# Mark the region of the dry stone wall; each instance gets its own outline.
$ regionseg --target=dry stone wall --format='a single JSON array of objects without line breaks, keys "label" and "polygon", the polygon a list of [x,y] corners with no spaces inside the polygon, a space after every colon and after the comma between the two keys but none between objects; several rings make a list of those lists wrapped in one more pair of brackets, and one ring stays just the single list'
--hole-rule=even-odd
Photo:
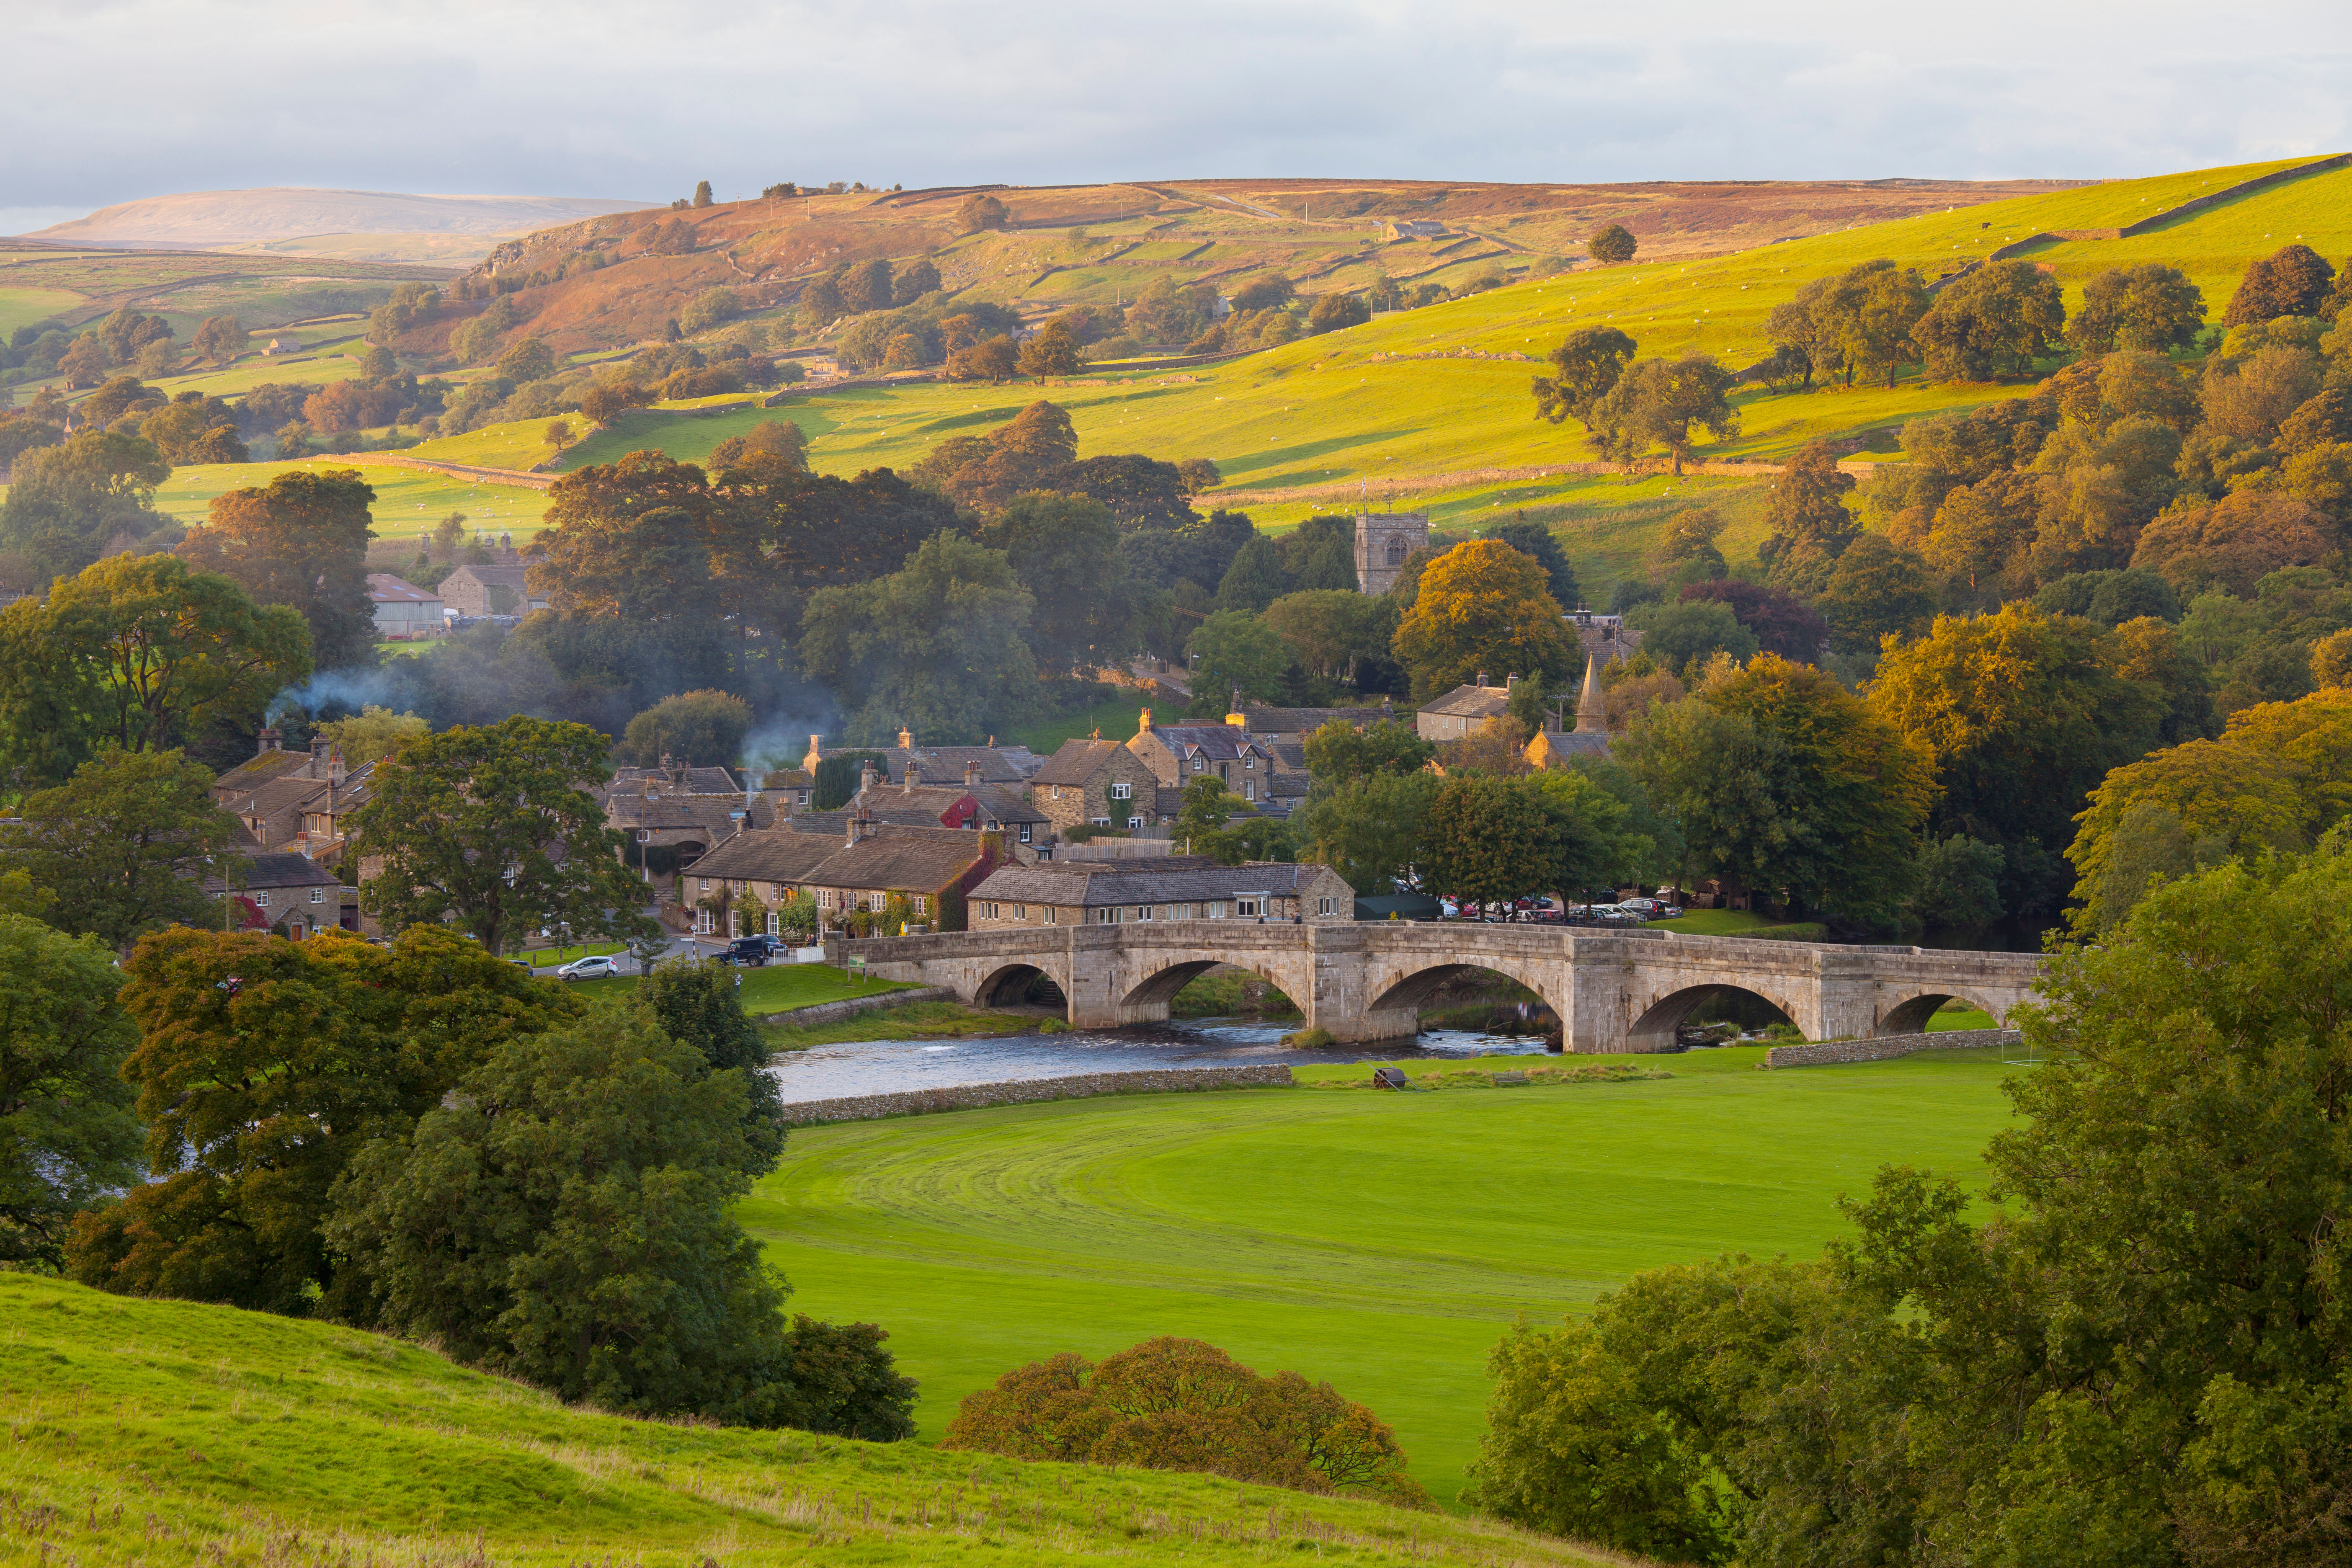
[{"label": "dry stone wall", "polygon": [[1771,1068],[1830,1065],[1887,1059],[1932,1049],[1967,1049],[2016,1044],[2021,1037],[2019,1031],[2005,1029],[1941,1031],[1774,1047],[1768,1054],[1767,1065]]},{"label": "dry stone wall", "polygon": [[891,991],[830,1003],[813,1005],[762,1016],[762,1021],[782,1027],[797,1028],[835,1022],[870,1011],[914,1003],[955,999],[953,992],[944,987],[931,986]]},{"label": "dry stone wall", "polygon": [[784,1121],[796,1124],[834,1122],[1116,1094],[1153,1093],[1292,1086],[1292,1074],[1286,1066],[1273,1065],[1230,1068],[1143,1070],[963,1086],[784,1105]]}]

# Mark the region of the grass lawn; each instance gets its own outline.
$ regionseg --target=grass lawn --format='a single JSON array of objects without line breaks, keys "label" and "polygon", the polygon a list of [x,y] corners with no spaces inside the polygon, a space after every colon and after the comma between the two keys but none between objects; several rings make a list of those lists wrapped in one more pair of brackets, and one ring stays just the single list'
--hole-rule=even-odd
[{"label": "grass lawn", "polygon": [[[842,970],[824,963],[772,963],[764,966],[735,969],[741,1004],[747,1013],[756,1016],[788,1012],[793,1008],[911,988],[903,984],[878,979],[852,979]],[[635,988],[638,977],[630,975],[566,983],[593,996],[613,996]]]},{"label": "grass lawn", "polygon": [[1045,1016],[1003,1011],[969,1008],[950,1001],[911,1002],[860,1014],[828,1024],[794,1027],[789,1013],[769,1015],[770,1029],[764,1037],[772,1050],[800,1050],[814,1045],[887,1039],[969,1037],[1036,1032],[1049,1021]]},{"label": "grass lawn", "polygon": [[456,478],[422,469],[371,464],[366,453],[278,462],[179,467],[156,491],[155,509],[184,523],[201,523],[207,517],[212,499],[230,489],[266,486],[276,473],[299,467],[317,471],[356,468],[377,494],[372,512],[380,541],[428,532],[447,514],[462,511],[472,529],[494,533],[510,531],[520,540],[537,531],[548,501],[545,491]]},{"label": "grass lawn", "polygon": [[[1045,720],[997,738],[1003,743],[1026,746],[1038,756],[1051,756],[1066,740],[1083,737],[1098,729],[1106,739],[1127,740],[1137,732],[1141,710],[1148,701],[1141,693],[1125,691],[1086,708]],[[1172,715],[1160,720],[1165,723]]]},{"label": "grass lawn", "polygon": [[10,1507],[0,1562],[191,1567],[271,1563],[497,1563],[502,1568],[567,1568],[599,1560],[641,1568],[795,1568],[799,1565],[1139,1563],[1233,1565],[1295,1556],[1395,1565],[1621,1563],[1501,1526],[1184,1475],[1017,1461],[771,1431],[631,1420],[593,1413],[519,1384],[459,1369],[428,1350],[352,1330],[218,1307],[116,1297],[32,1275],[0,1273],[1,1493]]},{"label": "grass lawn", "polygon": [[1801,941],[1822,941],[1828,935],[1828,926],[1820,922],[1775,923],[1769,916],[1749,911],[1725,910],[1694,910],[1676,919],[1646,922],[1643,929],[1655,929],[1697,935],[1745,936],[1769,940]]},{"label": "grass lawn", "polygon": [[[1831,1068],[1760,1072],[1761,1048],[1743,1047],[1660,1058],[1574,1058],[1669,1070],[1671,1079],[1491,1092],[1392,1096],[1274,1089],[1057,1102],[794,1131],[782,1165],[740,1207],[743,1219],[797,1287],[794,1310],[886,1324],[902,1367],[923,1381],[922,1431],[934,1439],[963,1395],[1020,1363],[1067,1349],[1097,1357],[1160,1332],[1205,1337],[1258,1369],[1293,1368],[1365,1402],[1396,1427],[1423,1484],[1451,1499],[1482,1427],[1485,1358],[1511,1318],[1578,1310],[1637,1269],[1734,1250],[1807,1256],[1843,1228],[1834,1198],[1864,1190],[1880,1164],[1902,1162],[1980,1180],[1979,1149],[2008,1119],[1997,1052],[1952,1052]],[[1301,1077],[1369,1072],[1359,1067],[1303,1069]]]},{"label": "grass lawn", "polygon": [[559,418],[568,423],[576,434],[588,426],[583,416],[572,414],[485,426],[459,436],[437,437],[407,448],[405,454],[423,459],[524,471],[528,471],[555,457],[555,449],[543,439],[548,426]]},{"label": "grass lawn", "polygon": [[55,314],[71,310],[84,302],[84,296],[72,290],[33,288],[0,288],[0,331],[11,333],[18,327],[28,325]]},{"label": "grass lawn", "polygon": [[625,943],[607,942],[562,946],[553,945],[527,949],[518,955],[527,958],[538,965],[559,964],[578,958],[618,953],[625,951]]}]

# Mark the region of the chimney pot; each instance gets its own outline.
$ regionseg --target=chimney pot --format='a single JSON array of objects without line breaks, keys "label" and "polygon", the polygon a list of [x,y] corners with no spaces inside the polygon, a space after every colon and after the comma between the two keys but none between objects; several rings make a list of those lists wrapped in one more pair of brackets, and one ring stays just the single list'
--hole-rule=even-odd
[{"label": "chimney pot", "polygon": [[1140,709],[1139,727],[1139,733],[1150,731],[1152,727],[1153,711],[1148,705]]},{"label": "chimney pot", "polygon": [[259,749],[264,753],[277,752],[281,749],[281,735],[279,731],[273,726],[262,729],[258,733]]},{"label": "chimney pot", "polygon": [[1487,672],[1482,670],[1477,672],[1475,683],[1478,688],[1483,689],[1488,686],[1489,680]]},{"label": "chimney pot", "polygon": [[328,755],[331,749],[330,742],[322,738],[314,738],[310,743],[310,759],[308,776],[314,779],[324,779],[328,777]]},{"label": "chimney pot", "polygon": [[981,770],[977,761],[968,760],[964,769],[964,782],[967,788],[976,786],[981,781]]},{"label": "chimney pot", "polygon": [[908,793],[920,785],[920,765],[910,758],[907,765],[903,778],[902,788]]}]

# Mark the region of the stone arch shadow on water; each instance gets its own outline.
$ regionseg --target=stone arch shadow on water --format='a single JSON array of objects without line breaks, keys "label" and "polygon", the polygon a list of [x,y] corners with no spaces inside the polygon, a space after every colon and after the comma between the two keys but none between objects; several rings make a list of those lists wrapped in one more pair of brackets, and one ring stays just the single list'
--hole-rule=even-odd
[{"label": "stone arch shadow on water", "polygon": [[1220,967],[1244,972],[1257,977],[1303,1014],[1304,1005],[1300,998],[1292,994],[1292,984],[1269,969],[1230,958],[1190,960],[1171,963],[1139,981],[1131,987],[1120,1004],[1126,1007],[1165,1008],[1189,983]]},{"label": "stone arch shadow on water", "polygon": [[1410,973],[1393,980],[1370,1002],[1369,1012],[1385,1015],[1410,1011],[1417,1016],[1422,1008],[1454,985],[1467,982],[1502,981],[1533,993],[1543,1009],[1550,1014],[1552,1028],[1560,1028],[1564,1018],[1560,999],[1549,994],[1541,984],[1501,968],[1472,963],[1441,963]]},{"label": "stone arch shadow on water", "polygon": [[1703,984],[1680,989],[1656,1000],[1635,1020],[1628,1032],[1628,1048],[1635,1052],[1655,1051],[1676,1044],[1676,1031],[1700,1010],[1738,1001],[1759,1005],[1780,1020],[1803,1031],[1807,1027],[1799,1010],[1788,1001],[1746,987],[1728,984]]},{"label": "stone arch shadow on water", "polygon": [[1034,964],[1012,963],[1001,967],[981,981],[974,988],[973,1005],[983,1008],[1026,1005],[1067,1007],[1066,989],[1052,973]]}]

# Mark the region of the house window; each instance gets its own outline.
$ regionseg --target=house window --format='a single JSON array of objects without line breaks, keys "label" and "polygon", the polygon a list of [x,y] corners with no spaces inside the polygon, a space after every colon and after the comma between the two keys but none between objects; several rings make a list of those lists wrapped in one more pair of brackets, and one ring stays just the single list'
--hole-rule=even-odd
[{"label": "house window", "polygon": [[1052,788],[1052,798],[1057,801],[1062,798],[1062,787],[1055,784]]},{"label": "house window", "polygon": [[1130,829],[1139,828],[1146,826],[1146,819],[1139,816],[1131,816],[1127,822],[1127,826]]},{"label": "house window", "polygon": [[1192,759],[1192,770],[1196,773],[1203,771],[1205,766],[1205,759],[1200,755],[1195,754]]},{"label": "house window", "polygon": [[1013,919],[1016,921],[1026,921],[1025,905],[1016,903],[1013,907]]},{"label": "house window", "polygon": [[711,932],[713,928],[711,911],[706,910],[697,910],[696,930],[698,934],[707,934]]},{"label": "house window", "polygon": [[1244,801],[1255,801],[1255,788],[1254,782],[1244,781]]},{"label": "house window", "polygon": [[709,878],[698,878],[698,891],[706,892],[710,890],[711,884]]},{"label": "house window", "polygon": [[322,903],[324,899],[323,888],[314,887],[310,889],[309,896],[309,901],[314,904]]},{"label": "house window", "polygon": [[1206,913],[1205,918],[1215,919],[1225,918],[1224,903],[1221,900],[1208,903],[1205,907]]},{"label": "house window", "polygon": [[1329,897],[1320,897],[1318,901],[1318,914],[1327,916],[1335,913],[1335,900]]},{"label": "house window", "polygon": [[1260,900],[1256,899],[1241,899],[1236,900],[1236,915],[1246,918],[1260,914]]},{"label": "house window", "polygon": [[1018,842],[1024,844],[1030,843],[1032,838],[1032,825],[1028,823],[1019,824],[1018,834]]},{"label": "house window", "polygon": [[834,907],[833,894],[830,889],[819,889],[815,894],[817,906],[822,910],[831,910]]},{"label": "house window", "polygon": [[992,921],[999,919],[998,906],[994,903],[982,903],[981,910],[982,918]]},{"label": "house window", "polygon": [[1056,907],[1051,906],[1045,906],[1044,911],[1044,923],[1050,925],[1058,924],[1058,910]]},{"label": "house window", "polygon": [[269,906],[271,900],[270,890],[265,889],[255,890],[250,894],[252,900],[257,907],[266,909]]},{"label": "house window", "polygon": [[1139,921],[1150,921],[1153,918],[1153,910],[1151,906],[1138,906],[1136,912],[1136,919]]},{"label": "house window", "polygon": [[765,917],[765,925],[766,934],[772,937],[781,936],[780,914],[772,909]]},{"label": "house window", "polygon": [[1131,798],[1132,785],[1125,783],[1115,783],[1110,786],[1109,793],[1110,798],[1120,800]]},{"label": "house window", "polygon": [[913,900],[914,912],[919,915],[927,915],[929,911],[929,900],[927,895],[916,895]]},{"label": "house window", "polygon": [[1255,761],[1255,757],[1245,757],[1244,761],[1244,770],[1249,771],[1254,770]]}]

